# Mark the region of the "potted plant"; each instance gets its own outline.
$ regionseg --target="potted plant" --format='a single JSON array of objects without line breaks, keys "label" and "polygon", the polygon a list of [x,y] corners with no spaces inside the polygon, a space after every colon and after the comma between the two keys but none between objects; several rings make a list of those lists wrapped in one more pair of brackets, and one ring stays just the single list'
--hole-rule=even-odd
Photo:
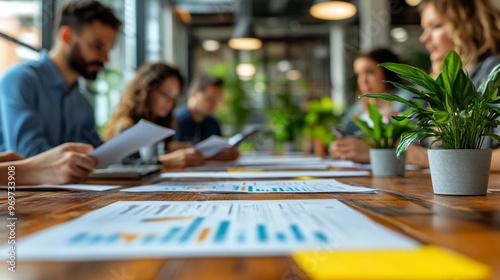
[{"label": "potted plant", "polygon": [[314,140],[314,149],[315,155],[323,157],[326,156],[326,148],[333,139],[334,135],[331,130],[332,126],[339,122],[340,118],[333,113],[333,103],[331,99],[332,98],[324,97],[319,100],[314,100],[310,101],[307,113],[305,119],[304,135],[308,136]]},{"label": "potted plant", "polygon": [[415,129],[415,125],[409,123],[410,120],[406,118],[400,121],[394,121],[390,123],[384,123],[382,114],[381,114],[376,106],[368,103],[368,110],[370,118],[374,124],[371,127],[368,122],[357,119],[353,120],[360,129],[362,134],[371,139],[364,139],[363,142],[367,145],[371,147],[370,152],[370,160],[372,168],[372,176],[404,176],[405,164],[405,153],[401,153],[398,157],[396,154],[395,149],[402,134]]},{"label": "potted plant", "polygon": [[500,98],[497,94],[500,83],[500,66],[497,66],[479,88],[476,88],[464,71],[462,62],[456,51],[451,51],[446,57],[443,63],[442,73],[434,80],[423,71],[417,68],[405,65],[392,63],[383,63],[382,66],[396,73],[402,78],[424,89],[422,90],[413,87],[391,82],[395,86],[409,91],[415,94],[416,98],[427,102],[430,106],[425,108],[418,102],[407,100],[395,95],[385,94],[373,94],[364,96],[375,98],[382,98],[389,101],[398,101],[406,104],[411,108],[406,116],[393,116],[395,120],[412,119],[417,120],[417,130],[403,133],[401,141],[397,149],[398,156],[402,154],[412,142],[420,137],[425,138],[430,137],[434,139],[430,145],[437,144],[437,149],[428,149],[433,189],[436,194],[459,195],[485,195],[487,190],[491,160],[491,149],[481,149],[483,137],[488,136],[496,140],[500,140],[499,136],[492,134],[492,130],[500,124]]}]

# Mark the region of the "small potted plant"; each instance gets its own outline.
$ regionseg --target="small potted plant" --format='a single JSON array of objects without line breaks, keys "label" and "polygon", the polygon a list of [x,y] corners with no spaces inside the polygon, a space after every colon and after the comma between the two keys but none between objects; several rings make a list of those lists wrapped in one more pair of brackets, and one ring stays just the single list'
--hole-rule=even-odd
[{"label": "small potted plant", "polygon": [[414,130],[415,125],[409,123],[409,119],[404,119],[400,121],[394,121],[390,123],[386,123],[383,121],[383,117],[376,106],[368,103],[368,112],[373,125],[371,126],[365,121],[358,119],[353,120],[360,129],[362,134],[371,140],[365,139],[362,141],[367,145],[371,147],[370,152],[370,160],[372,168],[372,176],[404,176],[405,164],[405,153],[403,153],[399,156],[396,156],[395,149],[402,134],[408,131]]},{"label": "small potted plant", "polygon": [[412,142],[419,138],[433,138],[431,145],[436,144],[437,148],[428,150],[430,168],[434,193],[452,195],[485,195],[487,190],[492,153],[491,149],[480,149],[484,136],[489,136],[496,140],[500,140],[499,136],[492,134],[493,129],[499,125],[500,109],[500,98],[497,94],[500,83],[500,66],[497,66],[479,88],[476,88],[463,69],[462,61],[455,51],[451,51],[446,57],[443,63],[442,73],[434,80],[423,71],[417,68],[405,65],[392,63],[383,63],[382,66],[396,73],[402,78],[424,89],[423,90],[413,87],[391,82],[394,86],[407,90],[415,94],[416,98],[427,102],[430,107],[423,107],[421,103],[388,94],[374,94],[365,96],[375,98],[382,98],[389,101],[398,101],[406,104],[411,108],[406,116],[393,116],[395,120],[412,119],[417,120],[417,129],[410,132],[403,133],[401,141],[397,149],[397,155],[402,154]]}]

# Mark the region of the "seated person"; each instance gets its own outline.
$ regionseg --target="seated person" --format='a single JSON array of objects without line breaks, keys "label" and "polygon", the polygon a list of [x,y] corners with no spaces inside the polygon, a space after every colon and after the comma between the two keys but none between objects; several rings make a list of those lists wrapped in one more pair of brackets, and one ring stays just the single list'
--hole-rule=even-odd
[{"label": "seated person", "polygon": [[[219,123],[213,114],[222,97],[222,92],[223,82],[220,78],[214,77],[204,74],[195,81],[190,90],[187,104],[175,112],[177,120],[175,140],[181,142],[189,142],[195,144],[208,138],[213,135],[222,135]],[[239,154],[236,148],[227,148],[211,159],[216,160],[233,160],[238,158]]]},{"label": "seated person", "polygon": [[53,184],[57,185],[61,184],[82,182],[97,165],[97,160],[86,155],[94,149],[91,145],[79,143],[67,143],[27,159],[13,152],[6,152],[0,153],[0,184],[8,184],[8,172],[11,171],[10,166],[14,166],[14,170],[15,185],[48,184]]},{"label": "seated person", "polygon": [[[431,0],[423,2],[419,7],[423,32],[420,38],[420,42],[425,45],[429,52],[432,65],[431,77],[435,78],[440,74],[445,57],[451,50],[455,50],[460,56],[472,82],[478,88],[487,78],[494,68],[500,64],[500,53],[498,48],[500,43],[500,27],[498,23],[500,19],[500,13],[494,6],[491,0],[475,1]],[[484,137],[481,149],[493,149],[492,156],[491,170],[500,171],[500,154],[499,143],[490,137]],[[500,134],[500,126],[493,130],[493,134]],[[426,149],[421,149],[421,155],[427,155]],[[463,29],[464,22],[468,23],[469,28]]]},{"label": "seated person", "polygon": [[98,73],[108,60],[108,53],[113,46],[121,23],[115,16],[110,8],[104,6],[98,1],[90,0],[76,1],[64,2],[60,7],[55,25],[58,31],[55,37],[55,44],[50,53],[43,53],[41,60],[22,63],[8,70],[0,81],[0,151],[11,150],[27,157],[35,155],[67,142],[81,142],[90,144],[96,147],[102,143],[95,127],[94,114],[91,105],[78,86],[77,78],[82,77],[92,80],[96,78]]},{"label": "seated person", "polygon": [[[360,119],[371,123],[368,112],[367,105],[369,103],[375,104],[384,117],[385,122],[391,121],[391,116],[409,109],[407,105],[397,102],[389,102],[381,99],[361,98],[347,110],[342,120],[341,126],[345,131],[348,137],[336,140],[330,144],[329,152],[332,156],[340,159],[363,163],[370,163],[370,158],[369,153],[370,147],[363,143],[362,138],[352,137],[360,130],[352,119]],[[382,67],[377,66],[381,63],[388,62],[399,63],[399,59],[390,51],[386,49],[378,49],[358,55],[354,62],[354,71],[358,77],[357,82],[362,95],[368,94],[385,93],[389,93],[396,94],[406,99],[411,97],[411,93],[397,88],[388,83],[382,82],[385,80],[396,82],[400,82],[400,78],[394,73]]]},{"label": "seated person", "polygon": [[[178,70],[163,63],[150,63],[142,66],[137,72],[133,80],[127,87],[120,103],[104,130],[104,140],[108,141],[121,133],[143,119],[147,120],[161,126],[174,129],[174,121],[173,110],[175,106],[175,101],[180,94],[183,83],[183,78]],[[181,168],[187,166],[201,165],[204,161],[201,154],[192,148],[182,148],[173,152],[158,156],[158,160],[162,163],[165,168]],[[168,138],[165,142],[170,142]]]}]

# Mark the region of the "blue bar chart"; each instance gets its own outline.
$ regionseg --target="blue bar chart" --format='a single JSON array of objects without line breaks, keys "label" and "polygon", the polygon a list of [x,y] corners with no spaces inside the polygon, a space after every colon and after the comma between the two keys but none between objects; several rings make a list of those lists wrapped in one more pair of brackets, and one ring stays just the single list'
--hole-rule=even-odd
[{"label": "blue bar chart", "polygon": [[[216,192],[229,193],[233,192],[240,193],[311,193],[334,192],[359,193],[369,193],[375,190],[363,187],[353,186],[341,183],[333,179],[323,179],[321,180],[301,180],[273,181],[234,181],[236,182],[226,181],[196,182],[163,182],[156,184],[130,188],[121,190],[125,192]],[[131,211],[129,208],[124,211]]]},{"label": "blue bar chart", "polygon": [[381,247],[412,248],[418,244],[375,223],[366,217],[336,200],[319,200],[235,201],[128,201],[118,202],[87,214],[77,219],[56,227],[41,231],[23,239],[18,248],[24,259],[64,260],[107,259],[163,256],[174,257],[261,255],[286,255],[295,250],[322,248],[342,249],[347,248],[377,248]]}]

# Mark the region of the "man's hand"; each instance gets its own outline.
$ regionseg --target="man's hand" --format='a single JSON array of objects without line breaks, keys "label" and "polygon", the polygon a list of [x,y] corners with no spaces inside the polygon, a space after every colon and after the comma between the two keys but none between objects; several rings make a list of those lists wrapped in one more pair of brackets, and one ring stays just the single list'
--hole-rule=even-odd
[{"label": "man's hand", "polygon": [[98,161],[94,158],[87,156],[94,149],[91,145],[79,143],[66,143],[38,155],[22,161],[18,166],[19,178],[25,184],[55,184],[78,183],[84,181],[97,165]]},{"label": "man's hand", "polygon": [[216,155],[209,159],[210,160],[227,161],[231,160],[235,160],[239,157],[239,153],[236,147],[232,148],[226,148]]},{"label": "man's hand", "polygon": [[183,149],[170,153],[164,155],[160,155],[158,159],[162,164],[164,168],[183,168],[187,166],[195,166],[200,165],[204,163],[204,159],[201,153],[197,151],[193,148],[189,148],[187,149]]},{"label": "man's hand", "polygon": [[0,152],[0,162],[18,161],[19,160],[25,159],[26,158],[12,151],[7,151],[5,152]]}]

